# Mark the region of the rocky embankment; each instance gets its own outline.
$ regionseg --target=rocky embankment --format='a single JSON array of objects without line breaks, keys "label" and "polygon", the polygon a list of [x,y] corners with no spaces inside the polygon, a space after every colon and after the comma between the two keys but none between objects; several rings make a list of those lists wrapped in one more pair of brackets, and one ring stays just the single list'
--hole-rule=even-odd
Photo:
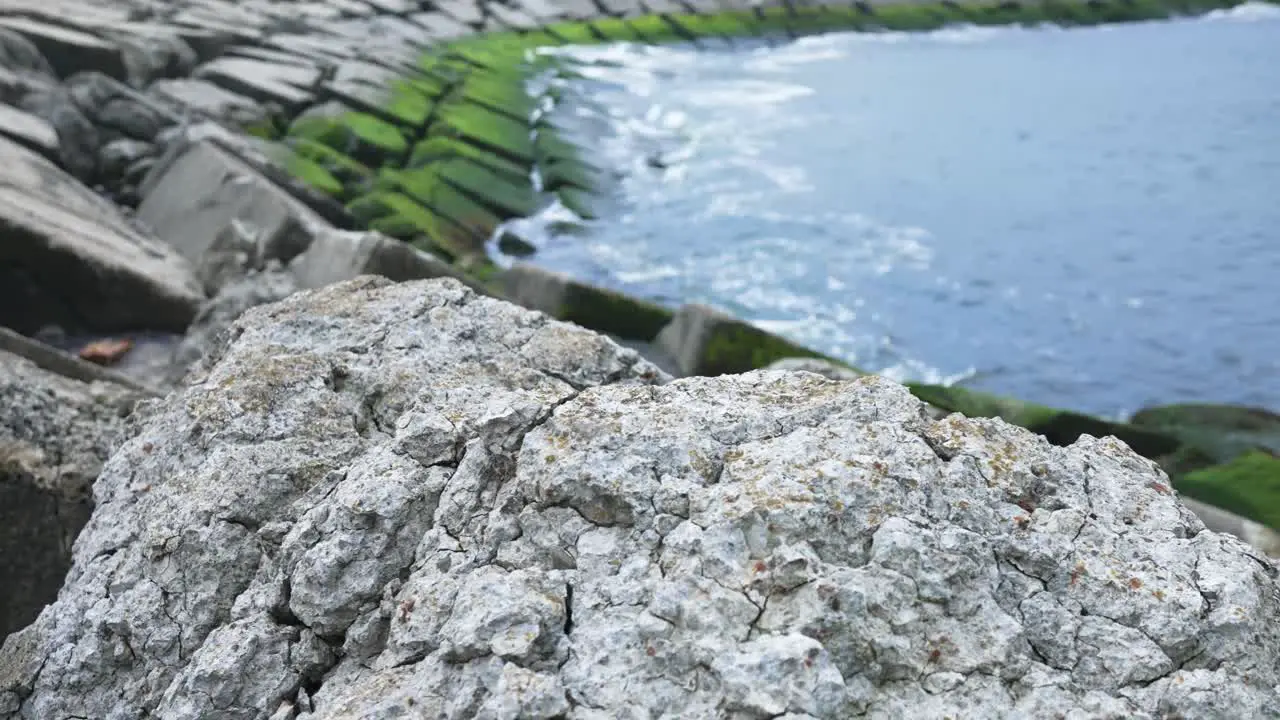
[{"label": "rocky embankment", "polygon": [[[517,62],[530,47],[567,42],[726,38],[849,27],[925,28],[956,19],[1005,23],[1051,12],[1081,22],[1149,16],[1183,5],[1135,2],[1032,6],[744,6],[683,2],[325,0],[321,2],[5,2],[0,18],[0,401],[9,412],[0,422],[0,637],[17,630],[0,651],[0,717],[340,717],[408,712],[435,717],[623,717],[639,708],[682,716],[823,717],[926,711],[1128,716],[1261,717],[1276,711],[1276,535],[1261,524],[1203,504],[1190,515],[1158,471],[1113,441],[1078,437],[1114,435],[1173,475],[1175,488],[1280,527],[1264,483],[1279,478],[1280,418],[1240,408],[1161,408],[1120,424],[950,388],[902,387],[867,377],[708,307],[663,308],[519,263],[501,270],[488,259],[502,223],[553,197],[585,218],[609,175],[534,111]],[[787,373],[732,375],[779,363],[841,379]],[[950,410],[1022,424],[1050,442],[993,420],[942,419]]]},{"label": "rocky embankment", "polygon": [[195,368],[185,388],[135,410],[128,435],[94,485],[97,508],[75,547],[73,566],[58,600],[0,649],[0,715],[13,718],[340,718],[363,717],[570,718],[1127,717],[1263,718],[1280,714],[1280,569],[1234,537],[1209,531],[1178,500],[1160,469],[1113,439],[1084,438],[1066,449],[998,420],[934,417],[903,386],[873,376],[835,382],[812,373],[776,371],[677,380],[598,334],[474,293],[452,279],[399,283],[365,277],[250,310]]}]

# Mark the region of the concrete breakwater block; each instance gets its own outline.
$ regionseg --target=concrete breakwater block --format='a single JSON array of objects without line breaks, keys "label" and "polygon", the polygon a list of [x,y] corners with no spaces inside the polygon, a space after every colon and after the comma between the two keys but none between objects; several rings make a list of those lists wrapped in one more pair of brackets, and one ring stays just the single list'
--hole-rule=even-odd
[{"label": "concrete breakwater block", "polygon": [[46,159],[6,139],[0,138],[0,164],[6,169],[0,175],[0,230],[6,238],[0,246],[0,324],[28,334],[47,324],[104,331],[144,328],[181,330],[190,322],[204,296],[189,263],[167,246],[140,232],[111,205]]},{"label": "concrete breakwater block", "polygon": [[686,304],[678,310],[671,321],[655,338],[656,345],[675,359],[682,375],[715,375],[739,373],[761,368],[786,358],[819,358],[840,364],[844,364],[706,305],[700,304]]},{"label": "concrete breakwater block", "polygon": [[227,233],[244,234],[244,251],[253,253],[257,262],[273,259],[287,262],[307,248],[316,230],[327,225],[312,209],[272,183],[243,161],[209,141],[178,144],[154,166],[143,185],[143,198],[137,212],[138,218],[195,266],[206,263],[208,254],[228,251]]},{"label": "concrete breakwater block", "polygon": [[127,67],[122,48],[112,40],[74,28],[26,17],[0,17],[0,27],[20,34],[31,42],[48,61],[53,70],[61,79],[82,71],[100,71],[119,79],[127,79]]},{"label": "concrete breakwater block", "polygon": [[46,121],[38,116],[8,105],[0,104],[0,133],[51,161],[57,162],[60,148],[57,131]]},{"label": "concrete breakwater block", "polygon": [[308,248],[288,264],[288,269],[300,289],[316,289],[361,275],[377,275],[395,281],[402,281],[442,277],[450,277],[467,285],[477,292],[487,292],[484,286],[439,258],[376,232],[354,232],[327,230],[314,236]]},{"label": "concrete breakwater block", "polygon": [[672,312],[658,305],[630,297],[624,294],[578,281],[565,274],[548,270],[526,263],[515,263],[512,267],[499,273],[495,283],[507,298],[524,306],[540,310],[555,318],[576,323],[586,328],[636,341],[653,341],[672,318]]}]

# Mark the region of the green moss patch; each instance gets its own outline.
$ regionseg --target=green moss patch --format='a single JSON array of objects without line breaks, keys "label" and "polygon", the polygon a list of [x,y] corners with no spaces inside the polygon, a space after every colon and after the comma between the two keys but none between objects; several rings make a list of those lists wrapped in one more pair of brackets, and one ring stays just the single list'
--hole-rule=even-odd
[{"label": "green moss patch", "polygon": [[299,154],[286,147],[281,147],[275,159],[293,176],[301,180],[311,187],[333,197],[340,198],[347,194],[344,185],[337,177],[320,163]]},{"label": "green moss patch", "polygon": [[435,215],[447,219],[464,234],[451,230],[439,234],[427,232],[431,239],[456,257],[483,253],[486,242],[503,220],[502,215],[454,186],[433,166],[419,170],[403,171],[384,170],[376,181],[380,187],[400,192],[416,201]]},{"label": "green moss patch", "polygon": [[392,121],[412,128],[423,128],[428,124],[435,104],[447,91],[443,84],[423,79],[415,81],[402,81],[393,85],[389,98],[383,107],[384,115],[390,117]]},{"label": "green moss patch", "polygon": [[648,15],[626,19],[633,29],[651,43],[658,44],[678,42],[692,40],[694,36],[686,29],[682,28],[664,16],[656,15]]},{"label": "green moss patch", "polygon": [[596,34],[604,38],[609,42],[647,42],[646,38],[639,33],[637,29],[631,26],[627,21],[617,18],[604,17],[589,22]]},{"label": "green moss patch", "polygon": [[927,5],[893,4],[873,9],[871,24],[879,29],[898,31],[929,31],[938,29],[958,21],[957,15],[937,6]]},{"label": "green moss patch", "polygon": [[743,321],[725,318],[713,322],[704,339],[702,350],[693,374],[713,376],[725,374],[736,374],[764,368],[781,359],[792,357],[804,357],[817,358],[848,367],[845,363],[804,347]]},{"label": "green moss patch", "polygon": [[296,138],[286,142],[297,155],[320,165],[342,183],[344,187],[353,192],[364,184],[370,181],[374,173],[369,167],[341,153],[326,145],[304,138]]},{"label": "green moss patch", "polygon": [[651,341],[672,319],[673,313],[664,307],[609,290],[572,281],[565,287],[565,295],[558,318],[600,332],[612,334],[628,340]]},{"label": "green moss patch", "polygon": [[1223,461],[1251,448],[1265,448],[1280,454],[1280,415],[1260,408],[1206,404],[1178,404],[1145,409],[1134,414],[1130,421],[1132,424],[1173,434],[1188,440],[1213,439],[1205,445],[1218,452]]},{"label": "green moss patch", "polygon": [[399,127],[367,113],[353,111],[332,117],[316,116],[301,117],[290,126],[289,137],[309,140],[325,145],[366,165],[379,166],[405,156],[410,144]]},{"label": "green moss patch", "polygon": [[1259,451],[1250,451],[1227,463],[1195,471],[1175,480],[1175,486],[1178,491],[1203,502],[1231,511],[1280,531],[1280,459],[1270,454]]},{"label": "green moss patch", "polygon": [[457,260],[473,255],[483,250],[482,242],[478,245],[468,231],[451,220],[406,194],[387,190],[379,190],[363,196],[347,205],[347,210],[357,219],[373,229],[395,238],[407,241],[420,249],[431,252],[449,260]]},{"label": "green moss patch", "polygon": [[478,72],[471,75],[461,84],[457,98],[482,106],[491,111],[508,116],[523,125],[528,133],[529,120],[537,108],[539,100],[529,96],[524,88],[522,76],[511,74],[500,75],[486,72]]},{"label": "green moss patch", "polygon": [[431,128],[430,135],[460,138],[498,154],[514,162],[530,164],[534,161],[534,149],[529,124],[473,104],[457,104],[444,109],[436,123]]},{"label": "green moss patch", "polygon": [[498,174],[506,177],[510,182],[527,182],[531,171],[530,166],[515,162],[496,154],[453,138],[438,136],[428,138],[416,144],[412,150],[405,169],[422,168],[436,162],[441,162],[457,158],[466,158]]},{"label": "green moss patch", "polygon": [[470,159],[458,158],[450,160],[443,160],[433,164],[432,168],[440,178],[454,187],[467,193],[478,202],[494,209],[502,218],[525,217],[535,214],[542,206],[529,182],[515,182]]},{"label": "green moss patch", "polygon": [[1280,415],[1261,409],[1233,406],[1198,404],[1181,404],[1146,409],[1135,414],[1130,422],[1134,425],[1171,435],[1184,443],[1178,451],[1155,459],[1175,481],[1188,473],[1215,465],[1229,462],[1242,455],[1255,450],[1280,454]]}]

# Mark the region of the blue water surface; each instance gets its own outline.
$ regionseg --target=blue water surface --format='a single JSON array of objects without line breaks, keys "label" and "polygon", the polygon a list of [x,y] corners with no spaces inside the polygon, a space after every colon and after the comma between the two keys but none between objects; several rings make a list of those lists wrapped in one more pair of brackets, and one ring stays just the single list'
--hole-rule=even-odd
[{"label": "blue water surface", "polygon": [[697,301],[715,304],[815,348],[894,377],[947,381],[1046,404],[1117,417],[1151,404],[1194,401],[1250,404],[1280,410],[1280,9],[1248,5],[1205,18],[1076,29],[950,29],[925,35],[828,34],[779,47],[735,51],[619,46],[571,50],[579,60],[608,61],[573,86],[583,98],[560,109],[565,125],[596,128],[597,162],[625,169],[623,213],[594,224],[588,236],[543,236],[537,263],[670,304]]}]

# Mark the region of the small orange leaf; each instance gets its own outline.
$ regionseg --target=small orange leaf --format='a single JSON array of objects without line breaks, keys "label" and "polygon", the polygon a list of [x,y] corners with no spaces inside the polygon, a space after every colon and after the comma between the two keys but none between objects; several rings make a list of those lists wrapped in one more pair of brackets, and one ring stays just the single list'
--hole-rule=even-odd
[{"label": "small orange leaf", "polygon": [[133,341],[127,338],[119,340],[104,339],[88,343],[79,352],[79,357],[84,360],[101,365],[111,365],[119,361],[133,346]]}]

